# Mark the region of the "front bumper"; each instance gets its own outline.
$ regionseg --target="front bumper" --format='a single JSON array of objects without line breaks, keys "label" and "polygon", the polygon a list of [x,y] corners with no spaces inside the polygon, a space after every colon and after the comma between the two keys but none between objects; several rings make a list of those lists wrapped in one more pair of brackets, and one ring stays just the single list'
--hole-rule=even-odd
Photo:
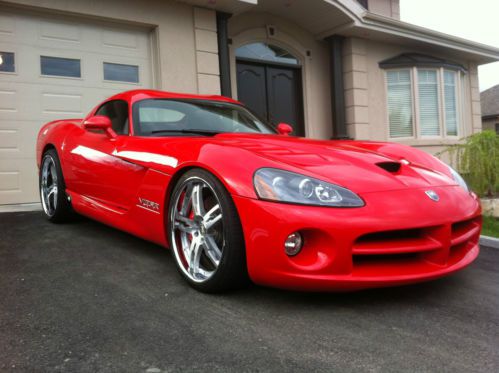
[{"label": "front bumper", "polygon": [[[426,189],[415,189],[362,194],[367,206],[359,208],[337,208],[291,205],[233,196],[242,223],[246,245],[248,272],[253,282],[264,285],[300,290],[325,291],[357,290],[367,288],[399,285],[435,279],[456,271],[468,265],[477,257],[479,250],[478,242],[481,228],[480,206],[478,200],[456,186],[432,188],[441,197],[437,203],[424,194]],[[284,242],[287,236],[296,231],[300,231],[306,240],[302,251],[294,257],[287,256],[284,251]]]}]

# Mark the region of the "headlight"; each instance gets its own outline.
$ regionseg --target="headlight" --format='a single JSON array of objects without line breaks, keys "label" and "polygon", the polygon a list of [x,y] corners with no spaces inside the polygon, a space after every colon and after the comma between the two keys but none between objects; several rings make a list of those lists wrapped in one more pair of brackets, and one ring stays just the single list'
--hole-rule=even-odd
[{"label": "headlight", "polygon": [[458,172],[453,169],[452,167],[448,166],[453,178],[466,192],[470,192],[470,191],[465,181]]},{"label": "headlight", "polygon": [[339,207],[359,207],[364,206],[363,200],[353,192],[345,188],[313,178],[287,171],[270,168],[262,168],[257,171],[254,176],[254,184],[257,194],[261,199],[275,201],[300,204]]}]

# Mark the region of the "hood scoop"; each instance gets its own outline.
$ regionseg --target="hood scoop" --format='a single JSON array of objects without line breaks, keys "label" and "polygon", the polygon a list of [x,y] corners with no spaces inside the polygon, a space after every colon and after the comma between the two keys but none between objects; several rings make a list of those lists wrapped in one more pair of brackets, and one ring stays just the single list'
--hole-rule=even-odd
[{"label": "hood scoop", "polygon": [[401,163],[397,162],[393,162],[387,161],[389,162],[382,162],[376,163],[377,166],[391,173],[395,173],[399,171],[401,167]]}]

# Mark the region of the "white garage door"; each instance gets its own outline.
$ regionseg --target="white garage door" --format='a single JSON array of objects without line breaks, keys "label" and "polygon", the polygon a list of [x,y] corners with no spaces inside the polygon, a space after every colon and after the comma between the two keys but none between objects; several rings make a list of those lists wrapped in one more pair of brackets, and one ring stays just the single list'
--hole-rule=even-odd
[{"label": "white garage door", "polygon": [[114,94],[125,90],[152,86],[152,75],[149,30],[84,21],[78,18],[62,18],[2,12],[0,16],[0,204],[28,203],[38,201],[37,176],[35,157],[35,143],[39,128],[48,121],[65,118],[81,118],[100,101]]}]

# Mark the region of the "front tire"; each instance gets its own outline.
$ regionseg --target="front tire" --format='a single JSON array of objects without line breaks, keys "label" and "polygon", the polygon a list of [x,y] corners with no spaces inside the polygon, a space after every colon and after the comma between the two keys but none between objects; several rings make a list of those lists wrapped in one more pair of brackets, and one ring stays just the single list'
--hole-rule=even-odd
[{"label": "front tire", "polygon": [[173,189],[169,209],[168,227],[170,246],[172,250],[178,270],[192,287],[203,292],[219,292],[241,287],[248,282],[244,241],[241,225],[237,211],[230,195],[220,181],[207,171],[200,169],[193,169],[184,174],[179,180]]},{"label": "front tire", "polygon": [[50,149],[44,153],[41,164],[39,176],[39,183],[40,197],[44,213],[48,220],[55,223],[61,223],[70,220],[73,214],[72,209],[65,192],[65,185],[62,173],[62,169],[60,163],[57,153],[55,149]]}]

